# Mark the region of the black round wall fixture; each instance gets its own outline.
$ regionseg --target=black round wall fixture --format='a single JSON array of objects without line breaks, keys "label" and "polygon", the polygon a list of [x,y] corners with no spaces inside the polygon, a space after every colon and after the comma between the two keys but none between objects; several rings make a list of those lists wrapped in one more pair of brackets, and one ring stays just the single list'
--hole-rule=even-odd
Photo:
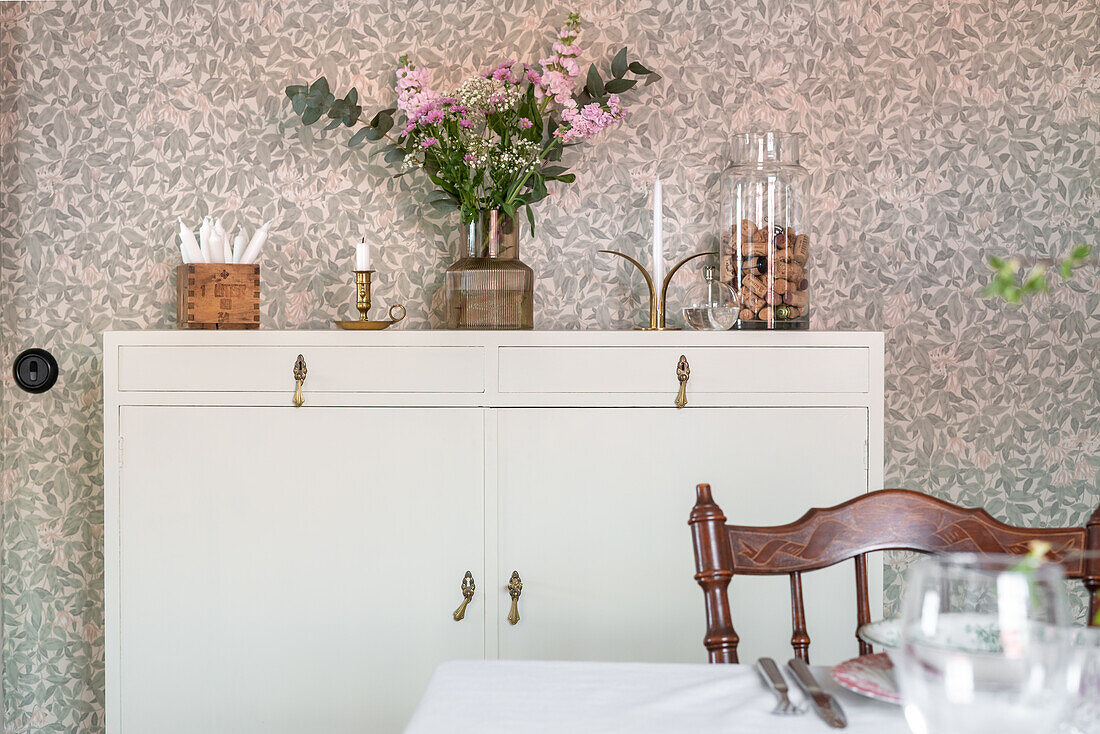
[{"label": "black round wall fixture", "polygon": [[38,348],[32,348],[24,351],[17,356],[13,364],[13,376],[18,386],[29,393],[42,393],[50,389],[55,383],[58,377],[59,369],[57,361],[48,351]]}]

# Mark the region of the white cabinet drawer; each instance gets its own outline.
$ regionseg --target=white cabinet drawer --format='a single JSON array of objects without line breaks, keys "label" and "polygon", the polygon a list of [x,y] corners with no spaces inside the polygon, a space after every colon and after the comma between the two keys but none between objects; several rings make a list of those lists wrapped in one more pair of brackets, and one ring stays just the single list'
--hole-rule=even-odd
[{"label": "white cabinet drawer", "polygon": [[674,393],[678,388],[676,369],[680,355],[686,356],[690,366],[689,390],[693,393],[867,393],[870,385],[870,350],[865,347],[502,347],[499,352],[499,393]]},{"label": "white cabinet drawer", "polygon": [[302,354],[308,367],[305,388],[308,392],[445,393],[480,393],[484,391],[484,346],[460,346],[389,347],[385,346],[339,347],[302,346],[122,346],[118,355],[118,390],[125,391],[265,392],[292,392],[294,388],[293,367],[298,354]]}]

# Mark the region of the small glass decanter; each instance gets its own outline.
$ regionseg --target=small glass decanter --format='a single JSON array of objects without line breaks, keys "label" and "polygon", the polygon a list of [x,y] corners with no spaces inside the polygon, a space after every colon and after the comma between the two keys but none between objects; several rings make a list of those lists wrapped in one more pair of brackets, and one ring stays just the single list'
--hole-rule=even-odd
[{"label": "small glass decanter", "polygon": [[693,286],[687,294],[683,311],[685,321],[690,328],[697,330],[729,330],[736,325],[740,308],[735,291],[730,285],[716,279],[716,267],[707,265],[704,271],[705,282]]}]

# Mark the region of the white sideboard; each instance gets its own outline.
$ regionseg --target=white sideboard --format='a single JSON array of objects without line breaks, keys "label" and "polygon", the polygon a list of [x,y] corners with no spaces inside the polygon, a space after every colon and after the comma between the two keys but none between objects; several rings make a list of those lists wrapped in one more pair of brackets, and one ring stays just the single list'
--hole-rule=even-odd
[{"label": "white sideboard", "polygon": [[[774,524],[883,485],[883,339],[881,333],[507,332],[167,331],[104,334],[107,730],[109,734],[400,732],[436,663],[458,657],[705,662],[703,595],[696,584],[688,519],[698,482],[709,482],[731,523]],[[744,660],[789,654],[790,620],[787,578],[736,578],[729,589]],[[847,565],[805,577],[813,660],[824,663],[856,654],[854,576]],[[467,570],[477,587],[462,621],[453,619]],[[678,360],[688,359],[687,407],[676,409]],[[522,578],[518,624],[509,624],[511,572]],[[294,407],[294,364],[301,354],[306,365],[302,407]],[[881,607],[881,563],[872,564],[872,604]]]}]

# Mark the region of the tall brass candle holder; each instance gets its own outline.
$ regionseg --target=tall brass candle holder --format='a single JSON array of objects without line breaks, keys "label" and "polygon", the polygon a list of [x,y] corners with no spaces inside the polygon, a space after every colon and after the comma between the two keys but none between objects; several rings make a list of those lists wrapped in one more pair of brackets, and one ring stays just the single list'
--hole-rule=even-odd
[{"label": "tall brass candle holder", "polygon": [[666,326],[667,289],[675,273],[685,264],[696,258],[719,254],[715,251],[702,252],[687,257],[676,263],[665,276],[658,292],[657,287],[649,271],[638,261],[622,252],[609,250],[599,250],[598,252],[616,255],[623,258],[637,267],[644,277],[649,290],[650,306],[648,327],[635,327],[636,330],[679,330],[678,328]]},{"label": "tall brass candle holder", "polygon": [[400,321],[406,316],[406,308],[400,304],[393,304],[388,311],[389,320],[372,321],[368,319],[368,313],[371,307],[371,285],[373,270],[355,270],[356,296],[356,307],[360,315],[359,320],[349,321],[335,320],[336,325],[343,329],[354,330],[380,330]]}]

